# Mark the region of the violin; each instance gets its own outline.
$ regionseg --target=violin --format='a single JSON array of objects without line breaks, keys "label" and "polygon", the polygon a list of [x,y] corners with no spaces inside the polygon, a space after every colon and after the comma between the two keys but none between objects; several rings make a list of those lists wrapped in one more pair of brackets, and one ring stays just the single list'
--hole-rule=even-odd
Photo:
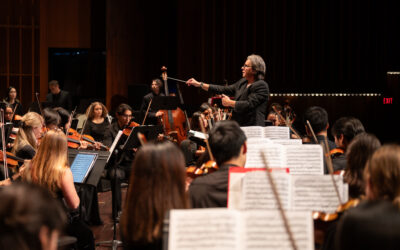
[{"label": "violin", "polygon": [[[19,162],[22,163],[24,162],[24,159],[20,158],[9,152],[6,152],[6,161],[8,166],[11,167],[17,167]],[[0,150],[0,162],[2,162],[4,161],[4,157],[3,152],[4,151]]]},{"label": "violin", "polygon": [[140,126],[141,125],[133,121],[123,129],[123,134],[127,136],[129,136],[131,133],[134,127]]}]

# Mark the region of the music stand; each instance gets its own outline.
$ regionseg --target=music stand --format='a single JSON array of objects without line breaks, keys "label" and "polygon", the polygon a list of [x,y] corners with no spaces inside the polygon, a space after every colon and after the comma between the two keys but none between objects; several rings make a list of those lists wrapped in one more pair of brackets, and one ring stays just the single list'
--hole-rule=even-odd
[{"label": "music stand", "polygon": [[128,138],[125,142],[122,147],[122,151],[126,151],[131,149],[133,148],[137,148],[140,146],[140,142],[137,135],[139,132],[143,134],[146,138],[148,141],[153,140],[157,138],[158,134],[164,133],[163,132],[163,127],[160,125],[142,125],[144,126],[140,126],[134,127],[130,134]]},{"label": "music stand", "polygon": [[154,110],[176,110],[179,105],[179,100],[177,96],[155,96],[152,101],[151,108]]}]

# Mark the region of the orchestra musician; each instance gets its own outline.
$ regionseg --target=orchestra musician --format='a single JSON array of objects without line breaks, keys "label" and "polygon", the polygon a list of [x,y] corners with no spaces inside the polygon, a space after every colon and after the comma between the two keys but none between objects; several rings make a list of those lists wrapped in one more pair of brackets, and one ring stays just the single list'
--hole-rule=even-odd
[{"label": "orchestra musician", "polygon": [[107,117],[108,116],[108,112],[106,107],[102,103],[98,102],[94,102],[90,104],[91,105],[87,108],[86,113],[87,119],[82,134],[87,134],[93,137],[96,142],[103,142],[105,138],[105,134],[108,129],[109,129],[110,125],[110,123]]},{"label": "orchestra musician", "polygon": [[126,198],[125,206],[121,218],[121,232],[124,245],[124,249],[153,249],[162,250],[162,245],[163,223],[164,217],[170,209],[181,209],[188,208],[189,204],[187,194],[185,190],[185,182],[186,174],[183,155],[173,143],[167,142],[156,144],[149,143],[140,148],[137,153],[132,168],[132,173],[130,177],[130,183]]},{"label": "orchestra musician", "polygon": [[[198,145],[195,141],[191,140],[190,141],[190,136],[189,138],[182,141],[180,145],[180,147],[185,157],[186,166],[193,165],[194,165],[199,156],[203,153],[204,153],[205,150],[200,149],[200,145]],[[202,115],[200,111],[198,111],[193,113],[190,123],[191,130],[194,131],[201,132],[201,128],[199,119]]]},{"label": "orchestra musician", "polygon": [[[329,125],[328,114],[324,108],[317,106],[312,106],[307,109],[304,114],[303,118],[303,122],[305,126],[307,137],[311,138],[310,142],[304,144],[313,144],[317,143],[319,144],[324,143],[326,137],[328,143],[329,151],[336,148],[336,144],[327,138]],[[307,124],[307,120],[309,122],[318,142],[315,142],[311,131]],[[324,174],[329,174],[329,172],[325,158],[324,160]]]},{"label": "orchestra musician", "polygon": [[35,156],[31,162],[31,166],[24,171],[22,178],[24,181],[36,184],[46,189],[56,198],[63,202],[67,211],[68,211],[69,222],[66,233],[77,238],[77,244],[79,249],[94,249],[94,240],[92,232],[83,222],[79,217],[78,207],[80,203],[80,199],[75,188],[72,173],[68,163],[68,156],[67,152],[68,148],[66,135],[60,130],[49,130],[44,136]]},{"label": "orchestra musician", "polygon": [[59,83],[57,80],[53,80],[49,82],[49,87],[50,93],[47,94],[46,98],[46,102],[47,102],[53,106],[51,107],[61,107],[69,111],[73,110],[72,109],[72,100],[69,92],[60,89]]},{"label": "orchestra musician", "polygon": [[[122,210],[121,205],[122,202],[121,185],[122,180],[128,180],[130,175],[132,163],[134,158],[134,150],[127,152],[121,155],[122,159],[115,159],[115,161],[120,160],[120,163],[108,169],[108,176],[111,181],[112,197],[113,201],[112,204],[116,206],[112,209],[113,213],[113,218],[116,218],[119,212]],[[111,146],[118,133],[119,130],[123,130],[130,124],[132,117],[132,108],[128,105],[123,103],[118,106],[116,112],[116,120],[111,124],[110,129],[106,131],[105,135],[104,144],[107,146]],[[119,142],[123,144],[125,142],[121,141]],[[121,140],[125,140],[122,137]]]},{"label": "orchestra musician", "polygon": [[[154,97],[161,96],[166,96],[164,95],[166,94],[162,93],[163,82],[159,79],[157,78],[152,80],[151,87],[151,92],[143,97],[142,105],[140,110],[143,115],[143,119],[148,107],[150,102]],[[160,112],[156,110],[150,106],[149,112],[148,112],[146,120],[146,124],[151,124],[156,125],[158,124],[158,120],[157,118],[162,116],[162,112]]]},{"label": "orchestra musician", "polygon": [[48,129],[57,129],[61,121],[61,117],[60,116],[57,112],[50,108],[47,108],[43,109],[43,116],[45,124],[45,127]]},{"label": "orchestra musician", "polygon": [[[16,115],[18,115],[22,116],[23,114],[23,108],[20,102],[17,98],[17,91],[15,87],[11,86],[10,86],[7,91],[7,95],[3,100],[3,102],[10,104],[13,111]],[[14,111],[15,109],[15,113]]]},{"label": "orchestra musician", "polygon": [[339,221],[336,238],[336,249],[345,250],[350,249],[354,250],[363,249],[398,249],[400,244],[400,146],[396,145],[385,145],[375,151],[371,158],[367,163],[364,171],[365,191],[367,200],[361,203],[354,209],[348,211]]},{"label": "orchestra musician", "polygon": [[32,159],[36,153],[38,145],[38,140],[42,137],[44,124],[44,120],[40,115],[35,112],[27,112],[22,118],[21,122],[21,126],[18,131],[17,136],[14,142],[14,147],[13,145],[12,153],[18,157],[24,159]]},{"label": "orchestra musician", "polygon": [[333,138],[334,136],[336,146],[341,149],[343,153],[335,155],[332,160],[334,171],[342,170],[346,169],[346,151],[348,146],[354,137],[358,134],[365,132],[364,126],[359,119],[352,117],[342,117],[337,120],[334,124],[331,131]]},{"label": "orchestra musician", "polygon": [[0,249],[20,249],[43,250],[57,250],[57,242],[66,222],[66,216],[60,204],[45,190],[35,185],[23,183],[16,183],[8,187],[0,188],[0,198],[1,202],[0,211]]},{"label": "orchestra musician", "polygon": [[219,121],[209,133],[209,142],[211,151],[213,154],[219,169],[216,171],[207,175],[199,177],[193,180],[189,187],[189,192],[192,208],[225,207],[227,206],[227,200],[228,178],[229,168],[235,166],[243,167],[245,165],[247,148],[246,141],[246,137],[244,133],[240,128],[237,122],[233,121]]},{"label": "orchestra musician", "polygon": [[[13,111],[13,107],[12,105],[7,103],[3,103],[0,107],[4,109],[4,117],[5,123],[12,123],[14,127],[19,127],[20,125],[20,120],[15,119],[15,113]],[[13,116],[14,114],[14,118]]]},{"label": "orchestra musician", "polygon": [[[240,126],[265,126],[265,114],[267,110],[267,106],[269,95],[269,89],[268,85],[264,80],[266,68],[264,60],[258,55],[251,54],[253,55],[248,56],[242,68],[242,78],[233,85],[223,86],[216,85],[199,82],[193,78],[188,80],[186,84],[202,88],[203,90],[218,94],[223,94],[222,103],[225,107],[229,107],[233,108],[232,118],[230,119],[237,121]],[[234,96],[234,100],[232,100],[227,96]]]}]

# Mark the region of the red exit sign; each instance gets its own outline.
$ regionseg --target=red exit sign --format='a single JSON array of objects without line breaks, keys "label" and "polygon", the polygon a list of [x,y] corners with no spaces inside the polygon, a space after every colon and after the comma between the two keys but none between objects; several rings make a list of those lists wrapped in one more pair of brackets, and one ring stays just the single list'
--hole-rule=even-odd
[{"label": "red exit sign", "polygon": [[385,98],[384,96],[383,100],[383,104],[393,104],[393,98],[392,97],[388,98]]}]

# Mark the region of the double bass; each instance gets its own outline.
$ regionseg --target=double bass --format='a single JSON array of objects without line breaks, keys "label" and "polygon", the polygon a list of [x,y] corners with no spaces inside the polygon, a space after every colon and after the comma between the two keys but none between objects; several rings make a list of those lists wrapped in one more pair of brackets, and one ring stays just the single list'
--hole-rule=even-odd
[{"label": "double bass", "polygon": [[[178,107],[177,109],[173,110],[160,110],[162,113],[162,124],[166,135],[175,138],[180,145],[181,140],[182,141],[187,138],[187,132],[185,124],[187,124],[187,118],[182,110]],[[170,96],[167,80],[168,79],[167,74],[167,69],[164,65],[161,70],[162,70],[162,77],[164,82],[165,94],[166,96]]]}]

